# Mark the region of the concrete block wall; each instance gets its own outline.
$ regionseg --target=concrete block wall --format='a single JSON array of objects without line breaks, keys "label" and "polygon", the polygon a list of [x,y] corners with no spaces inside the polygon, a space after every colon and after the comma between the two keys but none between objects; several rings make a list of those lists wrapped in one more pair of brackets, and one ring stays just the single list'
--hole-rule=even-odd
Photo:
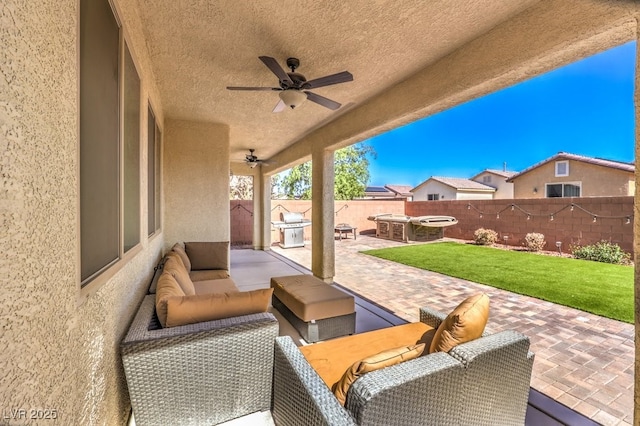
[{"label": "concrete block wall", "polygon": [[410,216],[433,215],[447,215],[456,217],[459,221],[457,225],[445,228],[445,237],[471,240],[475,230],[482,227],[495,230],[499,235],[499,242],[514,246],[522,246],[526,233],[535,232],[544,234],[546,243],[545,250],[557,250],[555,242],[560,241],[563,252],[568,252],[571,245],[587,245],[603,240],[619,244],[625,252],[633,253],[633,197],[594,197],[496,200],[442,201],[406,202],[406,214]]}]

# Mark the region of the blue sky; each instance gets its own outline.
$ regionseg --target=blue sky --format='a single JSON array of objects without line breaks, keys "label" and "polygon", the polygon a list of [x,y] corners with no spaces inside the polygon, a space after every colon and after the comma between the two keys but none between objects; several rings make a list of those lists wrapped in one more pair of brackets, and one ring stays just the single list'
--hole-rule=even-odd
[{"label": "blue sky", "polygon": [[485,169],[502,169],[505,161],[508,170],[520,171],[561,151],[628,162],[634,161],[634,140],[635,124],[633,103],[636,42],[625,44],[521,83],[367,140],[377,151],[377,158],[370,161],[370,185],[401,184],[415,186],[432,176],[471,177]]}]

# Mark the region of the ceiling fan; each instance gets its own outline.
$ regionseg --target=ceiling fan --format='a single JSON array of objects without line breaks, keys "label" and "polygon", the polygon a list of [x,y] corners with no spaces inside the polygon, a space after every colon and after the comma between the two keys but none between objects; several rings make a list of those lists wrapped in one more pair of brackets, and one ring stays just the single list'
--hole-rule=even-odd
[{"label": "ceiling fan", "polygon": [[332,110],[336,110],[340,108],[341,104],[325,97],[319,95],[308,90],[336,84],[353,81],[353,75],[346,71],[307,81],[303,75],[294,71],[301,65],[299,59],[295,58],[288,58],[286,62],[287,66],[291,69],[291,72],[286,72],[273,57],[261,56],[258,58],[279,78],[279,87],[227,87],[228,90],[249,91],[279,91],[280,100],[276,105],[272,112],[281,112],[287,107],[294,109],[299,106],[307,99]]},{"label": "ceiling fan", "polygon": [[254,155],[255,149],[249,149],[250,153],[245,156],[245,161],[250,168],[254,168],[259,164],[265,163],[263,162],[265,161],[259,159],[258,157]]}]

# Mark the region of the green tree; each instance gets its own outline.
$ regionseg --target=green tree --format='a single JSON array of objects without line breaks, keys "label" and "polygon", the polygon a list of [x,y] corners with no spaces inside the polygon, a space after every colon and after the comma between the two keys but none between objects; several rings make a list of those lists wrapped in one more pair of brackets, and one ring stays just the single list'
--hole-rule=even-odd
[{"label": "green tree", "polygon": [[[375,149],[366,143],[360,143],[335,151],[335,178],[334,195],[336,200],[350,200],[363,195],[370,177],[369,168],[369,157],[375,158]],[[311,200],[311,178],[312,174],[311,161],[292,168],[287,175],[283,176],[281,184],[284,194],[289,198]]]}]

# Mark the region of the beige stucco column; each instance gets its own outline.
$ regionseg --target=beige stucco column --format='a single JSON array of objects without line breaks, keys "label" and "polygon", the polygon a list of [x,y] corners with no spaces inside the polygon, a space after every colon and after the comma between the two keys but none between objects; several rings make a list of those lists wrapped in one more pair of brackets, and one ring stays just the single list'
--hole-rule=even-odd
[{"label": "beige stucco column", "polygon": [[312,269],[313,275],[331,284],[335,273],[334,218],[334,152],[322,149],[312,151]]},{"label": "beige stucco column", "polygon": [[[634,207],[634,242],[635,264],[634,282],[635,330],[635,346],[634,395],[634,425],[640,425],[640,276],[639,272],[640,264],[640,177],[640,169],[636,166],[635,173],[636,182],[635,186]],[[640,123],[640,54],[636,48],[636,62],[635,83],[634,104],[636,123]],[[635,151],[635,159],[640,158],[640,128],[636,124]],[[636,28],[636,39],[640,42],[640,24]]]},{"label": "beige stucco column", "polygon": [[253,246],[255,250],[270,250],[271,238],[270,232],[271,190],[271,177],[259,172],[254,175],[253,222]]}]

